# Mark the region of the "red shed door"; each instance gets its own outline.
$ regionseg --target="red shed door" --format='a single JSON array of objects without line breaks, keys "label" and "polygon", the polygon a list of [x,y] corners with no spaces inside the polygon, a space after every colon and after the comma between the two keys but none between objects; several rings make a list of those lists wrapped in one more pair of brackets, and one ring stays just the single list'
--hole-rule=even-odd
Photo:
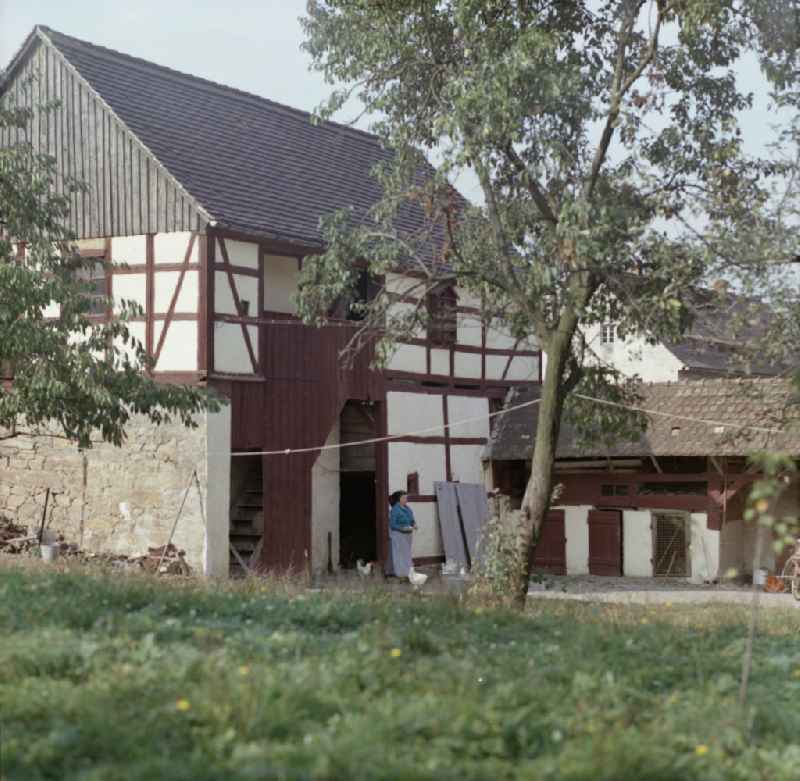
[{"label": "red shed door", "polygon": [[539,570],[545,570],[554,574],[566,574],[566,551],[565,520],[564,511],[558,510],[552,510],[547,513],[541,531],[539,539],[533,554],[532,563],[532,569]]},{"label": "red shed door", "polygon": [[589,541],[589,572],[594,575],[609,576],[622,576],[622,531],[621,512],[616,510],[593,510],[588,513]]}]

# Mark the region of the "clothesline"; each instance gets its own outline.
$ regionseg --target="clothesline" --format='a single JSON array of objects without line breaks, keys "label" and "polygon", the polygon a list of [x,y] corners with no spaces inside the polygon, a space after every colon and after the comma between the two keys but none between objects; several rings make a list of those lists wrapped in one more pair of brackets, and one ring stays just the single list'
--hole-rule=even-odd
[{"label": "clothesline", "polygon": [[[237,457],[250,456],[266,456],[287,455],[338,450],[345,448],[380,443],[438,432],[472,423],[491,419],[509,412],[539,404],[540,398],[513,405],[507,408],[486,414],[416,430],[349,442],[300,448],[292,448],[264,451],[231,452],[225,451],[209,451],[208,455]],[[658,416],[715,427],[721,427],[736,430],[750,430],[764,433],[777,434],[783,433],[780,429],[744,424],[734,424],[729,421],[720,421],[664,412],[593,397],[581,394],[575,394],[577,398],[596,403],[654,416]]]}]

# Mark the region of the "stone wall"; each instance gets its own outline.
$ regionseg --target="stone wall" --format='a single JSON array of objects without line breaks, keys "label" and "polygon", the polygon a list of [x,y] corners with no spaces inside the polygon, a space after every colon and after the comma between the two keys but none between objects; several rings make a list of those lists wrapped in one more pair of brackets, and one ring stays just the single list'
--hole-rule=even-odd
[{"label": "stone wall", "polygon": [[[155,427],[143,418],[135,418],[127,428],[128,440],[121,449],[100,441],[84,453],[65,440],[49,436],[20,436],[0,441],[0,514],[39,530],[47,487],[52,491],[47,516],[48,527],[88,551],[128,554],[141,554],[149,547],[166,544],[193,470],[197,468],[204,503],[207,499],[207,422],[204,415],[197,429],[188,429],[177,423]],[[206,537],[197,486],[192,484],[173,539],[178,547],[186,550],[188,562],[197,573],[207,570]]]}]

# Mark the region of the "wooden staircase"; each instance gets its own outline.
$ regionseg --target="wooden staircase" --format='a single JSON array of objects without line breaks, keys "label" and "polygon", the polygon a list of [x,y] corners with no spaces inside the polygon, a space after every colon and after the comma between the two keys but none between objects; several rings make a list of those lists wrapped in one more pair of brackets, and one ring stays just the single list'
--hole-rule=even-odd
[{"label": "wooden staircase", "polygon": [[[236,551],[244,562],[251,566],[258,563],[251,560],[256,549],[260,549],[259,543],[263,534],[263,485],[260,474],[250,479],[231,508],[229,537],[231,545]],[[237,557],[230,551],[230,562],[229,567],[230,577],[244,577],[245,573]]]}]

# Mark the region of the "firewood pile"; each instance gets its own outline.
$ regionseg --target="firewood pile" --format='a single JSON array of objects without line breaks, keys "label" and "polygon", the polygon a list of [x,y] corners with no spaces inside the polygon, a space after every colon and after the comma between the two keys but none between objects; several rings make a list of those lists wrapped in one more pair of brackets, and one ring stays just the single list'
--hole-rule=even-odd
[{"label": "firewood pile", "polygon": [[[151,573],[174,575],[190,575],[192,571],[185,558],[185,551],[177,548],[173,543],[157,547],[149,547],[147,554],[138,556],[106,553],[95,553],[81,550],[77,545],[66,542],[62,534],[58,534],[52,544],[56,546],[60,557],[110,566],[127,570],[140,570]],[[30,534],[27,527],[15,524],[7,518],[0,516],[0,553],[39,556],[39,542],[36,534]]]},{"label": "firewood pile", "polygon": [[38,542],[35,535],[29,535],[26,527],[13,524],[10,519],[0,516],[0,552],[4,553],[17,554],[26,553],[38,547]]},{"label": "firewood pile", "polygon": [[149,547],[147,555],[135,556],[129,556],[122,554],[94,553],[83,552],[76,549],[72,550],[73,546],[62,547],[63,555],[75,555],[83,560],[106,565],[126,570],[138,570],[157,574],[180,575],[189,575],[193,573],[185,558],[185,551],[178,548],[171,543],[165,546],[155,547]]}]

